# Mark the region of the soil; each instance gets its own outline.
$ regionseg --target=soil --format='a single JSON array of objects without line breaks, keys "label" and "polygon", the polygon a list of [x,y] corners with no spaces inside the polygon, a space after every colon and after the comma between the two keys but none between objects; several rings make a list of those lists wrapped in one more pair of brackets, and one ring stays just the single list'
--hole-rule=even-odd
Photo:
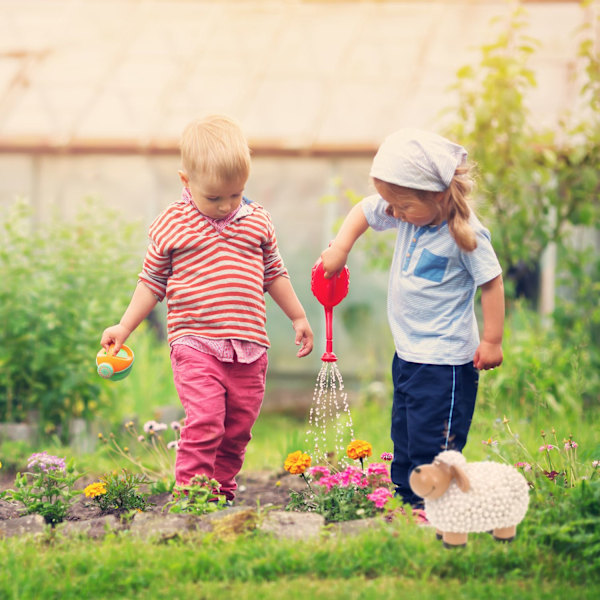
[{"label": "soil", "polygon": [[[284,508],[290,500],[290,489],[298,490],[302,489],[303,483],[299,477],[286,474],[266,472],[250,472],[242,473],[237,477],[238,487],[236,498],[234,502],[234,506],[245,506],[249,508],[272,506]],[[88,498],[82,495],[71,505],[66,520],[76,521],[97,519],[103,516],[97,506]],[[161,513],[165,506],[173,498],[169,492],[149,497],[149,501],[153,504],[147,508],[145,512],[154,513]],[[22,516],[22,510],[17,506],[4,500],[0,500],[0,520],[12,519]],[[0,479],[0,491],[7,489],[14,485],[14,474],[3,473]],[[79,480],[77,488],[87,485],[93,480],[83,482]]]}]

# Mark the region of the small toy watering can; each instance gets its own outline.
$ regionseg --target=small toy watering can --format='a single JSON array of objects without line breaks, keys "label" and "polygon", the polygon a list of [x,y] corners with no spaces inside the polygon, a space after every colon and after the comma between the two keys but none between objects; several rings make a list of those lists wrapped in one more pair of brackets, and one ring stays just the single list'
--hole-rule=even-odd
[{"label": "small toy watering can", "polygon": [[132,368],[134,360],[134,352],[127,346],[123,345],[117,354],[112,354],[112,345],[108,353],[103,348],[98,352],[96,358],[97,371],[100,377],[114,381],[118,381],[123,379],[128,376]]},{"label": "small toy watering can", "polygon": [[323,265],[320,259],[312,268],[311,285],[311,291],[320,303],[324,306],[326,323],[326,350],[320,359],[325,362],[334,362],[338,360],[332,349],[332,327],[333,307],[340,303],[347,295],[349,287],[349,269],[345,266],[339,274],[335,275],[329,279],[325,278]]}]

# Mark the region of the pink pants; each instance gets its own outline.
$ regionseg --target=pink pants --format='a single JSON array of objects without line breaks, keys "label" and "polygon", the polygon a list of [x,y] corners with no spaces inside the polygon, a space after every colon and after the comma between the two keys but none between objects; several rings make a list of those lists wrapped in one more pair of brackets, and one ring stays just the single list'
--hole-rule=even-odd
[{"label": "pink pants", "polygon": [[263,401],[268,360],[266,351],[257,361],[250,364],[221,362],[217,358],[184,345],[175,345],[170,352],[175,386],[186,415],[176,459],[175,476],[177,485],[187,485],[194,474],[205,474],[221,483],[221,492],[229,500],[233,500],[237,486],[235,479],[242,467],[247,445],[251,438],[251,430],[258,416]]}]

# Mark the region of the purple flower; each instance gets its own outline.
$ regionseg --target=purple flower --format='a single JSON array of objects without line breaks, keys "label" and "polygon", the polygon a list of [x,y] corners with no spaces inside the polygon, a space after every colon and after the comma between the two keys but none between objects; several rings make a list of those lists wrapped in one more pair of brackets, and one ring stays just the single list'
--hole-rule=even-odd
[{"label": "purple flower", "polygon": [[28,460],[27,468],[31,470],[36,468],[44,472],[55,471],[65,471],[66,469],[65,459],[50,455],[46,451],[39,453],[35,453],[30,456]]}]

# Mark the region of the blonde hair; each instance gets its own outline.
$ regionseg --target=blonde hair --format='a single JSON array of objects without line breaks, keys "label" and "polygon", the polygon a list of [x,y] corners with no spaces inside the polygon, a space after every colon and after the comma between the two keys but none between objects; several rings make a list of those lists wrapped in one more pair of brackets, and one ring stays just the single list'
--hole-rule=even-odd
[{"label": "blonde hair", "polygon": [[443,192],[441,200],[439,199],[440,193],[426,190],[410,189],[374,178],[376,184],[386,190],[391,196],[400,197],[405,196],[407,190],[414,195],[423,203],[434,209],[438,217],[447,221],[450,233],[461,250],[468,252],[473,251],[477,246],[475,233],[469,222],[471,212],[470,201],[470,194],[473,188],[474,182],[471,176],[471,165],[463,164],[457,168],[448,188]]},{"label": "blonde hair", "polygon": [[181,136],[180,145],[182,169],[191,180],[201,176],[205,176],[221,181],[247,180],[250,170],[250,150],[246,139],[238,123],[233,119],[224,115],[210,115],[193,121],[186,126]]}]

